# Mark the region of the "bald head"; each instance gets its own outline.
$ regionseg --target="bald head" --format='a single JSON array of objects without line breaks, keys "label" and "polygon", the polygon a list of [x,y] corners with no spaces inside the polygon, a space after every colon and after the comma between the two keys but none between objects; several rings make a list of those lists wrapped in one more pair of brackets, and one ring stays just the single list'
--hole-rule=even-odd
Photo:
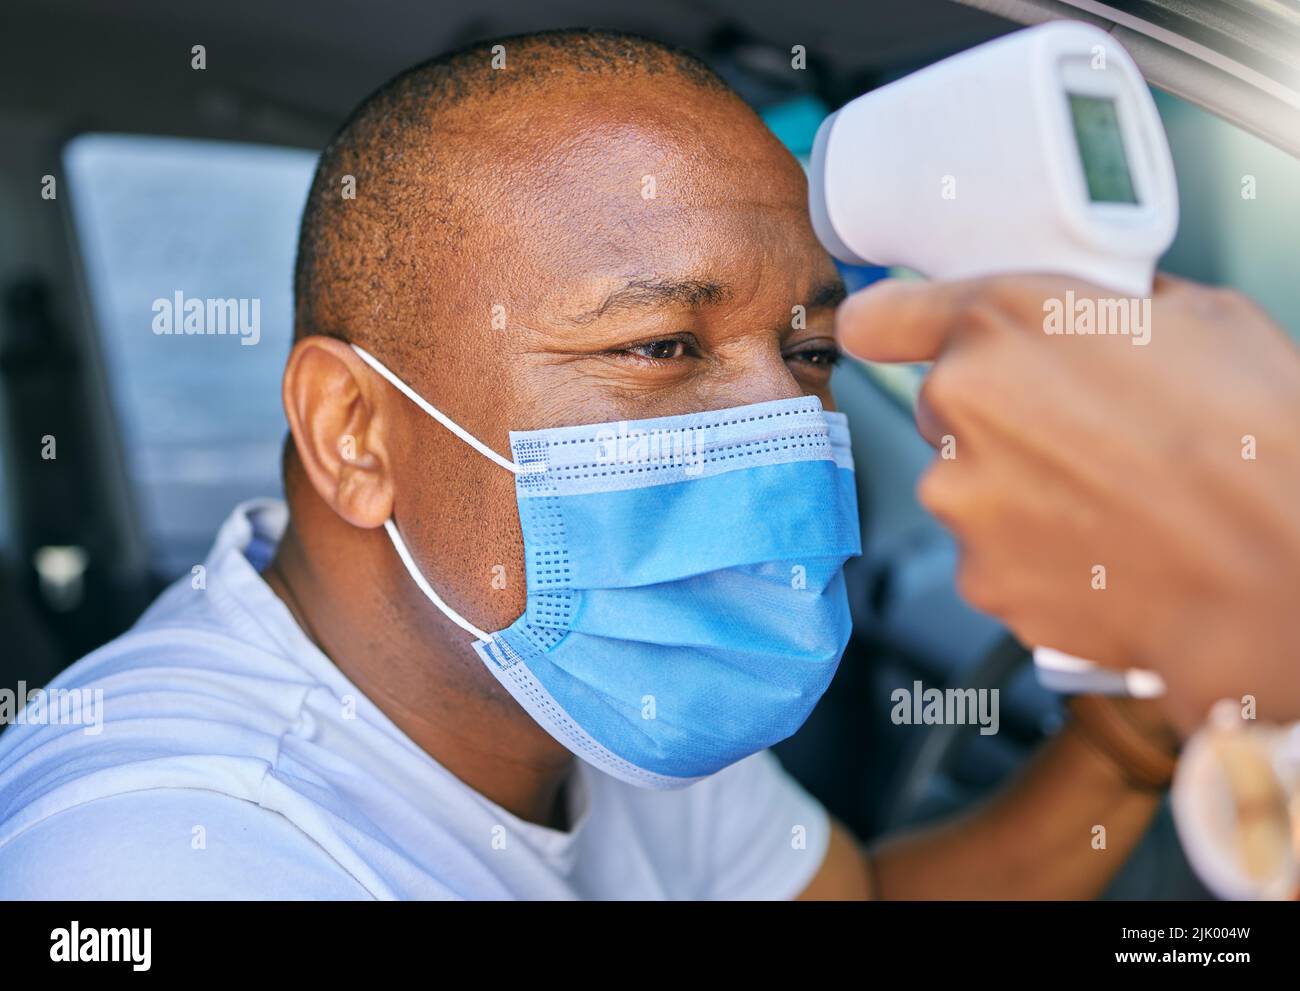
[{"label": "bald head", "polygon": [[722,79],[693,55],[656,42],[622,33],[567,30],[484,41],[415,66],[386,83],[357,108],[321,154],[302,220],[295,275],[295,335],[324,334],[362,343],[385,339],[400,348],[403,320],[421,307],[408,296],[426,293],[434,274],[444,279],[456,265],[483,264],[462,254],[475,227],[502,222],[492,208],[504,185],[526,181],[527,164],[508,152],[536,148],[536,114],[565,100],[596,94],[613,83],[633,87],[645,101],[685,102],[681,92],[688,89],[741,108],[741,100]]}]

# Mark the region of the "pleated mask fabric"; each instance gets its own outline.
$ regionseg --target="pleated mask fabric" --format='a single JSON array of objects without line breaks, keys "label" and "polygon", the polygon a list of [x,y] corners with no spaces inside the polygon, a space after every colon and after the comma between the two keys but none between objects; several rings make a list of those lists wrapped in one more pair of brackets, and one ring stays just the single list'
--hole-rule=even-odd
[{"label": "pleated mask fabric", "polygon": [[804,722],[832,680],[852,629],[842,566],[862,550],[848,427],[844,414],[825,411],[817,397],[802,397],[670,417],[512,432],[509,462],[437,411],[369,354],[353,345],[367,363],[469,444],[515,474],[517,503],[525,550],[527,602],[524,614],[502,631],[482,631],[451,610],[422,577],[392,520],[385,526],[408,570],[432,602],[474,637],[474,649],[492,674],[540,725],[580,758],[629,783],[646,788],[681,788],[792,735]]}]

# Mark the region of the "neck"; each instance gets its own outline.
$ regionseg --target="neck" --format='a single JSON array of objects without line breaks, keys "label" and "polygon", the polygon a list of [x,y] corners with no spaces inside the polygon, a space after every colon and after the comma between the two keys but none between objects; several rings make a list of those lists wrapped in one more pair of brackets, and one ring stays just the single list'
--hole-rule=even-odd
[{"label": "neck", "polygon": [[566,830],[564,788],[573,771],[573,756],[539,727],[497,683],[468,645],[466,635],[434,608],[412,584],[382,533],[354,528],[329,513],[338,532],[319,544],[331,552],[321,555],[291,522],[263,576],[316,646],[417,745],[468,786],[523,820]]}]

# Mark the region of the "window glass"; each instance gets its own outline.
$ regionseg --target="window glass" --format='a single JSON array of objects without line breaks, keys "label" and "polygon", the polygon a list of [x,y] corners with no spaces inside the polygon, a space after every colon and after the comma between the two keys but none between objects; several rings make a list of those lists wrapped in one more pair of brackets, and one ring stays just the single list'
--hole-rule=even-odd
[{"label": "window glass", "polygon": [[65,153],[71,205],[138,510],[152,546],[154,565],[163,576],[180,574],[202,560],[220,522],[240,499],[280,493],[279,452],[286,430],[278,384],[292,335],[292,272],[298,222],[317,156],[301,150],[173,138],[91,134],[71,140]]},{"label": "window glass", "polygon": [[1300,229],[1300,161],[1268,143],[1179,98],[1157,91],[1156,100],[1169,137],[1179,185],[1180,221],[1178,236],[1160,265],[1163,270],[1202,282],[1234,287],[1252,298],[1300,342],[1300,294],[1296,290],[1296,231]]}]

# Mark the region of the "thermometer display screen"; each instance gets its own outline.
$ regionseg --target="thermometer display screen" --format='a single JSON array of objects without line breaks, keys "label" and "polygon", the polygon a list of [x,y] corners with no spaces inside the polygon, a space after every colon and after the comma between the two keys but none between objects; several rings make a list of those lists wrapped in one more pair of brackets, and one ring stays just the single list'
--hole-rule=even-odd
[{"label": "thermometer display screen", "polygon": [[1068,95],[1072,121],[1090,199],[1094,202],[1134,204],[1138,202],[1134,189],[1123,142],[1115,100],[1105,97],[1084,96],[1072,93]]}]

